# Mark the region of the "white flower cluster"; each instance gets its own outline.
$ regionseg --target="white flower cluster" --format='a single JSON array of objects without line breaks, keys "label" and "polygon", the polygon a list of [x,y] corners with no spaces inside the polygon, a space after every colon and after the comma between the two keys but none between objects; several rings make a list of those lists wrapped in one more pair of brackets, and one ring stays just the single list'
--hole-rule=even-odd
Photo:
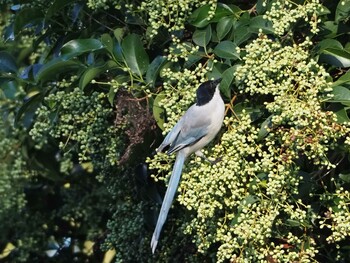
[{"label": "white flower cluster", "polygon": [[246,46],[247,54],[244,58],[244,65],[237,69],[236,76],[237,80],[243,83],[240,93],[259,94],[272,96],[270,101],[265,102],[266,108],[271,114],[271,123],[267,140],[268,144],[271,137],[273,142],[276,136],[281,137],[284,150],[284,157],[290,161],[301,152],[316,163],[332,167],[326,156],[329,149],[337,139],[345,135],[350,129],[336,123],[336,115],[332,112],[321,111],[321,102],[332,97],[330,83],[327,82],[328,73],[311,58],[309,53],[306,49],[310,44],[308,39],[300,45],[284,46],[280,43],[272,40],[261,34],[259,38]]},{"label": "white flower cluster", "polygon": [[168,51],[168,54],[167,59],[170,61],[174,62],[178,62],[179,58],[183,58],[186,61],[188,61],[189,56],[198,52],[200,46],[196,46],[189,42],[182,42],[179,38],[174,35],[172,35],[172,45],[170,45],[169,49],[164,51]]},{"label": "white flower cluster", "polygon": [[[222,262],[229,260],[239,262],[250,262],[265,261],[269,256],[281,261],[288,262],[302,258],[307,262],[314,256],[316,249],[311,247],[302,252],[294,252],[286,253],[283,244],[278,244],[266,242],[271,238],[283,233],[273,233],[273,229],[277,227],[283,228],[285,222],[281,221],[280,211],[284,212],[283,216],[302,223],[310,215],[305,212],[306,207],[300,202],[300,206],[296,209],[291,206],[288,198],[297,191],[300,178],[296,175],[297,171],[292,169],[279,154],[280,147],[271,145],[267,150],[263,143],[257,143],[259,128],[253,126],[249,114],[243,114],[239,121],[233,117],[227,118],[224,123],[229,130],[222,136],[220,144],[215,145],[211,152],[213,157],[222,157],[221,162],[213,166],[207,163],[196,160],[191,161],[191,168],[183,176],[178,199],[187,209],[196,211],[197,216],[187,225],[186,232],[192,234],[200,252],[204,252],[214,243],[220,244],[217,255],[217,261]],[[291,246],[302,246],[303,238],[287,232],[288,236],[286,243]],[[280,239],[287,239],[284,235]]]},{"label": "white flower cluster", "polygon": [[[277,35],[283,35],[290,30],[291,26],[297,22],[298,20],[302,19],[310,25],[310,30],[312,33],[316,33],[320,30],[317,28],[317,24],[321,21],[317,17],[318,12],[322,9],[322,7],[318,0],[308,0],[303,4],[298,4],[290,0],[285,1],[275,1],[273,2],[270,10],[265,13],[264,18],[269,20],[273,23],[273,27]],[[264,4],[266,5],[266,1]]]},{"label": "white flower cluster", "polygon": [[[336,191],[336,195],[338,198],[338,202],[333,208],[329,207],[327,212],[325,212],[324,217],[320,218],[320,229],[325,227],[331,230],[332,234],[325,239],[329,243],[335,243],[341,241],[350,236],[350,195],[349,191],[345,190],[345,189],[341,187]],[[320,197],[322,199],[329,200],[330,198],[334,199],[334,196],[329,196],[325,195]]]},{"label": "white flower cluster", "polygon": [[[150,36],[152,37],[158,34],[159,28],[164,27],[170,32],[184,29],[184,25],[189,16],[192,12],[193,8],[197,8],[206,4],[211,5],[212,16],[214,13],[216,8],[217,0],[208,0],[202,1],[184,0],[176,1],[172,0],[168,1],[160,0],[148,0],[146,1],[142,1],[140,8],[139,7],[140,11],[147,11],[149,24],[152,29]],[[210,13],[208,18],[210,20]]]},{"label": "white flower cluster", "polygon": [[118,9],[120,8],[121,1],[119,0],[88,0],[87,2],[87,6],[92,9],[94,10],[98,9],[102,9],[107,10],[111,7],[109,6],[113,6]]}]

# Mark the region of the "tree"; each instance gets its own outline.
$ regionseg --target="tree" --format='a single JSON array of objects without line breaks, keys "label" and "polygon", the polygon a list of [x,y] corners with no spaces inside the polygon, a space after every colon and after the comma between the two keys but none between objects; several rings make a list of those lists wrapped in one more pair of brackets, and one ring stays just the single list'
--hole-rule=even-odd
[{"label": "tree", "polygon": [[[48,0],[44,1],[2,1],[1,6],[0,30],[3,40],[0,44],[1,126],[0,196],[2,201],[0,212],[0,260],[12,262],[39,261],[65,262],[69,260],[97,262],[114,251],[116,260],[127,262],[162,261],[195,262],[345,262],[350,255],[348,246],[350,229],[349,124],[348,108],[350,104],[349,78],[350,54],[348,38],[350,9],[350,1],[285,1],[269,0],[247,1],[141,1],[79,1]],[[226,103],[226,118],[220,136],[206,149],[209,156],[222,157],[222,161],[214,166],[192,158],[186,165],[177,197],[161,237],[160,245],[155,255],[151,254],[149,243],[165,188],[164,183],[171,170],[173,157],[153,152],[166,133],[193,101],[196,87],[206,79],[223,77],[220,88]]]}]

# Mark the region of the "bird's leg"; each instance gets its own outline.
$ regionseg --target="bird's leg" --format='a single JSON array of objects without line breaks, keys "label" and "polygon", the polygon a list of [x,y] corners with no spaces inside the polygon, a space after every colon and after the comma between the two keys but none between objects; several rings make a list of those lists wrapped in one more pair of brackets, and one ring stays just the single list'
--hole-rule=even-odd
[{"label": "bird's leg", "polygon": [[222,158],[220,157],[214,160],[211,160],[206,157],[201,151],[196,151],[195,153],[198,157],[202,158],[202,159],[207,161],[213,165],[219,162],[219,160],[220,162]]}]

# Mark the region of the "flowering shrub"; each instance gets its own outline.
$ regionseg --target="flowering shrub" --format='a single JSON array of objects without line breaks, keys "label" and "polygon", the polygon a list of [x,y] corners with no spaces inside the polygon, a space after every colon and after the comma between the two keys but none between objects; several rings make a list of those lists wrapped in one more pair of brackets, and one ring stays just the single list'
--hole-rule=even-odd
[{"label": "flowering shrub", "polygon": [[[1,149],[0,196],[3,202],[0,212],[1,223],[0,259],[19,262],[44,261],[66,262],[74,258],[78,261],[100,262],[111,256],[118,262],[213,262],[345,262],[349,257],[349,189],[350,185],[349,164],[350,131],[348,109],[350,102],[350,58],[347,23],[350,16],[350,1],[286,1],[264,0],[230,3],[219,1],[102,1],[87,1],[86,5],[78,1],[48,0],[13,5],[9,0],[1,4],[0,28],[3,40],[0,45],[1,120],[0,125]],[[192,155],[185,166],[177,196],[166,223],[155,255],[151,254],[150,239],[174,157],[153,152],[165,135],[193,102],[198,85],[208,79],[222,77],[220,88],[226,104],[226,116],[222,130],[214,141],[204,150],[209,158],[222,158],[214,166]]]}]

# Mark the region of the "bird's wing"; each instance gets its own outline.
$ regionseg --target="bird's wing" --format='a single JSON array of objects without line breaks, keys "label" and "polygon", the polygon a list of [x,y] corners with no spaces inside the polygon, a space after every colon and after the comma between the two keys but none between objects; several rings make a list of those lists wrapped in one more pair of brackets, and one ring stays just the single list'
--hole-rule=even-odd
[{"label": "bird's wing", "polygon": [[158,148],[157,150],[158,152],[162,152],[165,147],[172,144],[177,137],[181,129],[183,121],[183,118],[181,118],[175,125],[172,129],[167,135],[161,144]]},{"label": "bird's wing", "polygon": [[181,122],[181,126],[177,127],[177,135],[174,139],[168,152],[170,154],[179,150],[187,146],[194,144],[208,133],[208,128],[211,122],[211,120],[205,112],[202,112],[200,107],[194,105],[194,106],[190,107],[189,109],[181,119],[179,122]]}]

